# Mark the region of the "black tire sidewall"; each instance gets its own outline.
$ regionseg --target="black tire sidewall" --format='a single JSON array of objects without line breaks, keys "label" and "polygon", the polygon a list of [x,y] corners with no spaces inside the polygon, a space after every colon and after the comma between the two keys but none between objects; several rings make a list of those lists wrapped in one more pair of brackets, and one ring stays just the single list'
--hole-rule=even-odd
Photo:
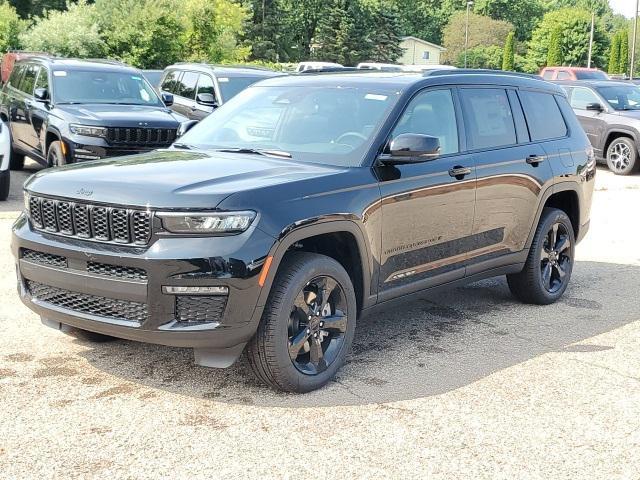
[{"label": "black tire sidewall", "polygon": [[[272,309],[269,316],[271,321],[276,321],[276,344],[274,350],[279,369],[297,392],[306,392],[319,388],[328,382],[336,373],[344,363],[354,337],[357,311],[356,299],[354,289],[347,273],[341,265],[332,258],[316,254],[304,254],[291,260],[304,262],[304,268],[298,269],[294,275],[289,278],[286,271],[276,277],[276,282],[284,278],[287,283],[287,290],[279,302],[275,303],[268,302]],[[342,347],[335,360],[324,372],[314,375],[305,375],[297,369],[291,360],[288,349],[288,324],[292,306],[296,297],[309,281],[320,276],[330,276],[339,283],[343,290],[347,307],[348,323]]]},{"label": "black tire sidewall", "polygon": [[[539,294],[547,300],[545,303],[552,303],[558,300],[564,293],[569,284],[575,260],[575,237],[573,228],[570,219],[564,211],[556,209],[546,209],[541,223],[532,243],[532,249],[531,266],[536,287],[539,288]],[[543,286],[542,277],[542,272],[540,268],[542,257],[542,250],[546,235],[555,223],[561,223],[566,229],[570,238],[570,262],[566,274],[566,279],[560,289],[554,293],[550,292]]]},{"label": "black tire sidewall", "polygon": [[[634,141],[626,137],[619,137],[612,141],[607,150],[606,155],[606,162],[609,170],[618,175],[627,175],[631,174],[636,171],[638,166],[637,161],[638,154]],[[625,170],[620,172],[615,170],[611,163],[610,158],[610,152],[614,146],[619,143],[624,143],[631,151],[631,155],[629,168]]]},{"label": "black tire sidewall", "polygon": [[10,191],[10,170],[6,170],[4,171],[0,171],[0,201],[3,201],[7,199]]},{"label": "black tire sidewall", "polygon": [[[59,141],[53,141],[50,145],[47,151],[47,162],[49,167],[55,167],[64,165],[66,162]],[[56,160],[54,163],[54,157],[55,156]]]}]

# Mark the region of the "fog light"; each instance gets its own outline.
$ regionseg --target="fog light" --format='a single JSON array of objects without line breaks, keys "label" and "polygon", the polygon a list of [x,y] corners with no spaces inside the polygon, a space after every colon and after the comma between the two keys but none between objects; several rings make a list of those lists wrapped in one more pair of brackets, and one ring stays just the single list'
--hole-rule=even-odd
[{"label": "fog light", "polygon": [[164,294],[185,295],[228,295],[229,290],[228,287],[222,286],[197,286],[193,287],[179,286],[163,286],[162,289]]}]

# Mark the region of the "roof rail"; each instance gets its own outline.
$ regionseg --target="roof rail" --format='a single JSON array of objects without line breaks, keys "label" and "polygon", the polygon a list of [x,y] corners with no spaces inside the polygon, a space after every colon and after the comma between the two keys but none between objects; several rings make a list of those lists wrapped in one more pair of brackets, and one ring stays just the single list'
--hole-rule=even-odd
[{"label": "roof rail", "polygon": [[272,72],[276,71],[267,67],[253,65],[231,64],[215,64],[203,62],[176,62],[171,65],[196,65],[200,66],[214,69],[219,68],[236,68],[249,69],[261,71],[266,71]]},{"label": "roof rail", "polygon": [[464,68],[460,69],[444,69],[428,70],[423,73],[423,76],[427,77],[432,76],[467,74],[486,74],[499,75],[514,76],[533,79],[541,79],[538,75],[516,72],[502,70],[482,69],[473,69]]}]

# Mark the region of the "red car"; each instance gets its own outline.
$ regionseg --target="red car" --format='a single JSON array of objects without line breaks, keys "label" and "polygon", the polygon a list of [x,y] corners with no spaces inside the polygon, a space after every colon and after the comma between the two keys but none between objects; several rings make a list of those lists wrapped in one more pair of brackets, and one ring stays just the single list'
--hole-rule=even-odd
[{"label": "red car", "polygon": [[540,75],[544,80],[605,80],[609,80],[608,74],[596,68],[574,67],[556,66],[554,67],[546,67],[541,70]]},{"label": "red car", "polygon": [[2,84],[6,83],[10,75],[14,65],[16,61],[20,60],[36,55],[48,55],[41,52],[11,51],[10,51],[3,55],[0,65],[0,77]]}]

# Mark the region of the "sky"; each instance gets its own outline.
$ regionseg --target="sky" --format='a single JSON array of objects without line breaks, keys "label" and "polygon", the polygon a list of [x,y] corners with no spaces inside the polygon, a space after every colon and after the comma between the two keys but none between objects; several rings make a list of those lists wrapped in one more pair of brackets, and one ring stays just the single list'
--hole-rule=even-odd
[{"label": "sky", "polygon": [[609,0],[610,5],[615,12],[623,15],[629,18],[633,17],[636,4],[636,0]]}]

